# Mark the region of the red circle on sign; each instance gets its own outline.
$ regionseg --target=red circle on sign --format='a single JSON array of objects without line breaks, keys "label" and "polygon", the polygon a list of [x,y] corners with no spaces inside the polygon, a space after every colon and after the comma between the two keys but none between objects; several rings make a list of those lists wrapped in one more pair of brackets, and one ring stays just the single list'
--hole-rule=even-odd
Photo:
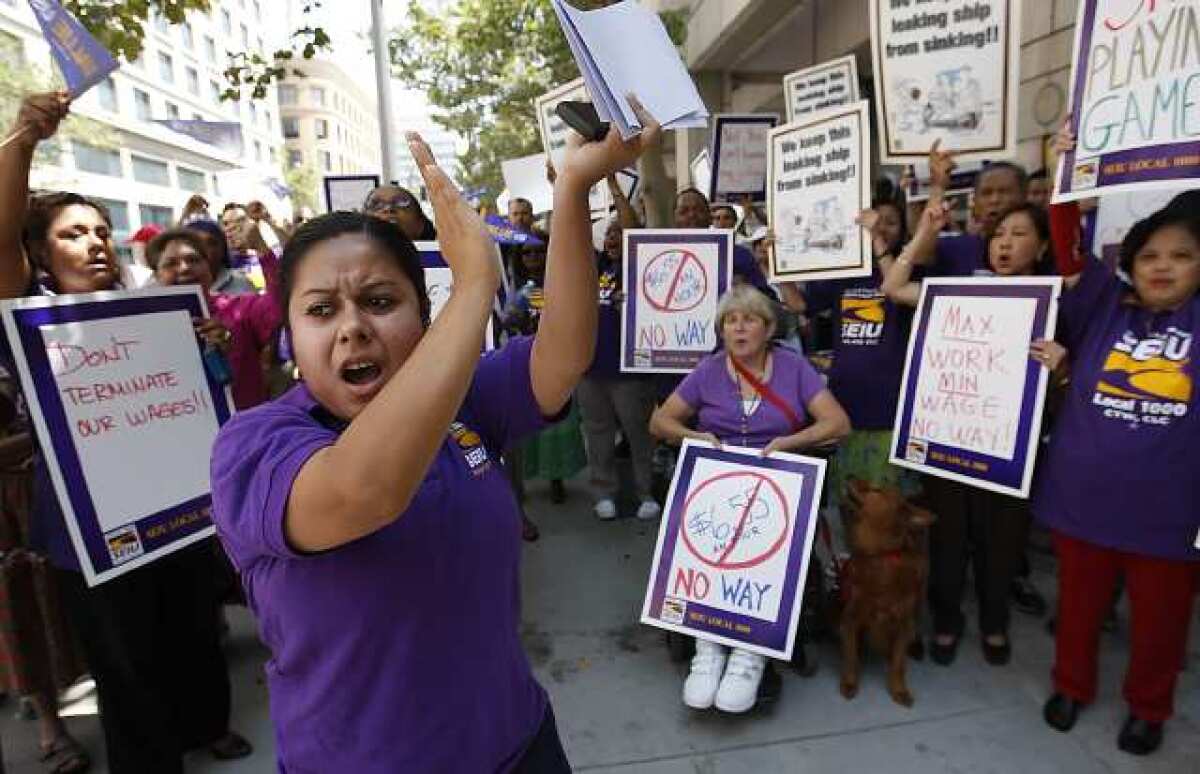
[{"label": "red circle on sign", "polygon": [[[705,489],[718,482],[734,478],[746,478],[748,485],[754,485],[753,494],[738,518],[738,525],[724,553],[714,561],[697,549],[689,537],[686,521],[680,524],[680,533],[687,548],[697,559],[706,565],[720,570],[743,569],[761,564],[773,557],[783,547],[791,527],[787,499],[781,488],[771,479],[761,474],[748,471],[735,471],[715,476],[703,482],[695,488],[684,504],[683,515],[684,521],[695,501]],[[750,509],[758,498],[764,484],[777,499],[783,523],[778,538],[760,554],[739,562],[731,562],[727,559],[740,542]]]},{"label": "red circle on sign", "polygon": [[[665,251],[650,259],[642,275],[642,288],[643,296],[651,307],[659,311],[676,313],[689,311],[699,306],[708,293],[708,275],[703,264],[695,254],[689,251],[674,248]],[[656,280],[652,287],[651,278]]]}]

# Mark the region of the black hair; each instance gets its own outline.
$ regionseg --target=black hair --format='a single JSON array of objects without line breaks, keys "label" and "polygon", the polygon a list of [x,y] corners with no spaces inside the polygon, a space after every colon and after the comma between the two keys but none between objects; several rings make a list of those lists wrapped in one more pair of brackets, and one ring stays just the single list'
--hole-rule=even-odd
[{"label": "black hair", "polygon": [[522,197],[517,197],[510,199],[509,204],[510,208],[513,203],[521,203],[529,207],[532,213],[533,207],[532,203],[529,199]]},{"label": "black hair", "polygon": [[705,193],[694,187],[689,187],[677,192],[674,201],[675,206],[678,206],[679,200],[682,199],[685,195],[692,194],[699,196],[704,202],[706,206],[710,205],[708,197]]},{"label": "black hair", "polygon": [[1028,183],[1037,180],[1048,180],[1048,173],[1045,168],[1041,168],[1028,175]]},{"label": "black hair", "polygon": [[1025,169],[1020,165],[1012,162],[1004,161],[988,162],[977,175],[974,188],[977,194],[984,177],[991,173],[1001,171],[1006,171],[1015,175],[1018,181],[1019,189],[1023,197],[1027,192],[1028,188],[1029,177]]},{"label": "black hair", "polygon": [[364,200],[362,209],[366,212],[368,203],[382,190],[394,190],[402,193],[410,199],[410,204],[404,208],[416,214],[422,221],[422,230],[417,239],[421,241],[432,241],[437,239],[436,229],[432,221],[425,213],[418,199],[411,191],[395,183],[389,183],[374,188]]},{"label": "black hair", "polygon": [[202,232],[216,240],[221,254],[220,259],[221,266],[226,269],[231,268],[230,250],[224,230],[217,222],[207,219],[197,219],[186,224],[185,228],[192,231]]},{"label": "black hair", "polygon": [[222,208],[222,215],[226,212],[237,209],[247,210],[246,206],[240,203],[234,202],[229,202]]},{"label": "black hair", "polygon": [[284,249],[279,268],[279,296],[277,300],[281,310],[285,328],[290,331],[288,308],[298,267],[312,249],[320,243],[345,235],[361,235],[373,240],[393,259],[412,284],[417,294],[422,324],[428,326],[430,322],[430,303],[420,258],[414,245],[394,223],[359,212],[337,211],[308,220],[294,233]]},{"label": "black hair", "polygon": [[896,244],[892,244],[888,246],[889,251],[892,256],[898,256],[900,251],[909,241],[907,213],[903,195],[897,195],[880,197],[872,201],[871,209],[878,211],[881,207],[891,207],[897,210],[900,224],[900,233]]},{"label": "black hair", "polygon": [[182,242],[192,247],[207,262],[207,252],[203,242],[196,232],[188,228],[174,228],[162,232],[151,240],[147,245],[145,253],[147,263],[151,269],[157,271],[159,259],[169,244],[176,242]]},{"label": "black hair", "polygon": [[39,262],[37,268],[49,273],[49,265],[40,265],[42,251],[33,249],[35,245],[40,245],[47,242],[51,225],[63,209],[77,205],[90,207],[100,215],[111,232],[113,226],[110,214],[106,207],[98,202],[81,195],[69,192],[55,192],[46,194],[34,195],[29,198],[28,207],[22,230],[22,242],[28,256],[33,260]]},{"label": "black hair", "polygon": [[990,246],[1000,225],[1013,214],[1024,214],[1029,217],[1034,226],[1039,238],[1046,246],[1044,253],[1038,258],[1033,268],[1033,275],[1048,276],[1057,274],[1057,265],[1048,214],[1043,208],[1030,203],[1023,203],[1007,210],[995,221],[995,225],[990,232],[985,235],[987,251],[986,255],[990,268]]},{"label": "black hair", "polygon": [[1135,224],[1128,232],[1120,248],[1120,267],[1132,277],[1134,260],[1157,231],[1166,227],[1177,226],[1184,228],[1200,243],[1200,190],[1192,190],[1176,196],[1167,206]]}]

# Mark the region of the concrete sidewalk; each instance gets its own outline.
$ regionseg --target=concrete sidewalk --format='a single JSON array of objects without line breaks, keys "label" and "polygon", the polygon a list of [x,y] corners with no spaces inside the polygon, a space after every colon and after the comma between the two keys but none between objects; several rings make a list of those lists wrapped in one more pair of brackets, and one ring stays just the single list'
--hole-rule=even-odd
[{"label": "concrete sidewalk", "polygon": [[[596,521],[580,485],[573,486],[566,506],[550,506],[544,486],[531,487],[529,512],[542,528],[542,540],[527,547],[524,572],[524,639],[538,676],[551,695],[568,753],[576,771],[630,774],[738,774],[742,772],[878,772],[924,774],[939,772],[1049,773],[1124,772],[1200,774],[1200,639],[1192,637],[1189,666],[1179,687],[1177,714],[1169,723],[1163,749],[1146,760],[1117,751],[1115,740],[1126,711],[1118,693],[1126,656],[1127,611],[1122,610],[1120,631],[1103,638],[1101,698],[1066,736],[1051,730],[1041,720],[1041,706],[1048,694],[1053,642],[1041,622],[1014,612],[1012,665],[1000,669],[986,665],[979,650],[977,629],[971,623],[955,664],[947,669],[927,662],[911,664],[909,681],[917,702],[911,710],[899,707],[886,695],[882,662],[876,657],[868,662],[858,698],[846,702],[837,691],[837,648],[830,641],[809,647],[809,655],[820,663],[816,676],[806,679],[785,668],[783,698],[771,708],[744,718],[688,711],[679,701],[685,666],[670,663],[660,632],[637,623],[657,527],[626,518],[608,524]],[[217,774],[273,773],[272,736],[261,666],[266,654],[255,639],[252,618],[240,609],[231,615],[234,631],[229,647],[235,694],[234,727],[254,742],[257,754],[244,761],[219,764],[201,755],[190,760],[189,771]],[[9,773],[37,773],[34,724],[13,719],[12,701],[0,711],[0,736]],[[71,718],[71,729],[102,760],[102,737],[94,714]],[[1036,555],[1035,585],[1047,592],[1055,590],[1051,559]],[[71,710],[94,713],[94,701],[85,696]]]}]

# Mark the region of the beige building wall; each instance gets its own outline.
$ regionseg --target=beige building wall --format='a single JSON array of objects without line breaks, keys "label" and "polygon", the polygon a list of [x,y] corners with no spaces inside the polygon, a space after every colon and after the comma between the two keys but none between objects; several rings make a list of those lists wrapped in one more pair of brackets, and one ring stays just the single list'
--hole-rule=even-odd
[{"label": "beige building wall", "polygon": [[286,154],[285,162],[289,167],[311,166],[319,175],[362,174],[380,174],[382,167],[377,102],[337,65],[331,62],[315,59],[302,62],[296,67],[304,73],[304,78],[291,74],[279,87],[279,99]]}]

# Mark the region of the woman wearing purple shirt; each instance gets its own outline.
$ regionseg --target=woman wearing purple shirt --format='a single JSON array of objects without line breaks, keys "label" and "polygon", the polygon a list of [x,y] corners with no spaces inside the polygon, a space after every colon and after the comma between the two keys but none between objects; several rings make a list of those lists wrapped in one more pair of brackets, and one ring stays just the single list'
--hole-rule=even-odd
[{"label": "woman wearing purple shirt", "polygon": [[[725,349],[704,359],[655,412],[650,423],[653,434],[674,445],[687,438],[706,441],[718,447],[724,444],[762,449],[763,457],[777,451],[799,451],[839,440],[850,432],[850,419],[805,357],[786,348],[770,346],[776,323],[772,302],[750,285],[734,285],[720,301],[715,327]],[[766,663],[765,657],[735,647],[731,652],[722,645],[698,637],[695,656],[683,690],[683,703],[695,709],[717,708],[730,713],[746,712],[754,706]],[[688,426],[695,417],[695,430]],[[810,416],[812,423],[802,427]]]},{"label": "woman wearing purple shirt", "polygon": [[484,331],[499,283],[492,238],[417,135],[408,138],[436,211],[441,250],[455,276],[454,291],[433,325],[418,254],[396,226],[358,213],[335,213],[304,224],[288,244],[282,260],[280,302],[303,383],[279,399],[236,416],[221,430],[212,455],[214,518],[221,538],[240,571],[263,638],[273,654],[267,669],[280,772],[568,772],[545,691],[536,682],[519,640],[520,514],[500,463],[500,451],[564,415],[575,387],[591,362],[596,323],[596,274],[590,239],[588,191],[607,174],[630,165],[658,135],[658,124],[636,105],[645,131],[627,142],[614,130],[601,143],[571,144],[559,166],[554,195],[556,237],[550,246],[545,308],[535,337],[519,337],[480,359]]},{"label": "woman wearing purple shirt", "polygon": [[[1184,663],[1200,568],[1200,479],[1195,461],[1200,448],[1200,362],[1195,353],[1200,327],[1200,191],[1182,194],[1164,209],[1133,226],[1122,245],[1120,263],[1133,284],[1126,284],[1096,259],[1087,260],[1081,273],[1065,279],[1059,336],[1071,354],[1071,382],[1033,493],[1033,513],[1053,531],[1059,563],[1059,594],[1053,694],[1044,707],[1045,722],[1063,732],[1071,730],[1081,709],[1096,697],[1098,637],[1119,576],[1123,575],[1131,606],[1130,655],[1122,691],[1131,711],[1118,737],[1119,748],[1136,756],[1152,753],[1162,744],[1164,721],[1172,715],[1175,685]],[[1078,243],[1078,208],[1055,205],[1056,239],[1060,223],[1070,224],[1068,242]]]}]

